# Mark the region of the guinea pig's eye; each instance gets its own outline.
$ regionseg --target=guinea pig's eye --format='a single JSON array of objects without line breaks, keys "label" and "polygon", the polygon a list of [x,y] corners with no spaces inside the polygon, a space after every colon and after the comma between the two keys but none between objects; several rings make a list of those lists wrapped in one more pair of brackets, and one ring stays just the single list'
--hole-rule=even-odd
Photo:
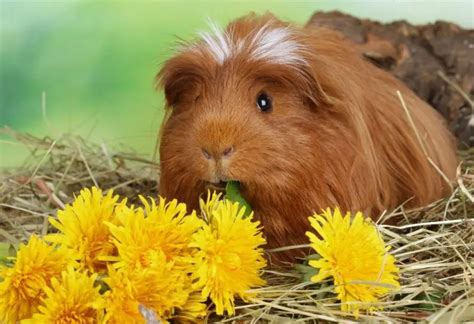
[{"label": "guinea pig's eye", "polygon": [[270,112],[272,109],[272,100],[270,96],[264,92],[262,92],[258,94],[256,99],[257,107],[263,112]]}]

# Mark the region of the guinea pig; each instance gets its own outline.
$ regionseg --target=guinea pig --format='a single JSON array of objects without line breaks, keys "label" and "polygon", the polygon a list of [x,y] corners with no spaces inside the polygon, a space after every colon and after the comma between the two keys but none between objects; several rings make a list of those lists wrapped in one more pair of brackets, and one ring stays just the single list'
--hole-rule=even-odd
[{"label": "guinea pig", "polygon": [[[175,198],[197,209],[199,197],[231,180],[240,181],[242,195],[253,208],[255,216],[263,225],[269,248],[304,243],[305,233],[309,228],[308,216],[327,207],[338,207],[345,211],[363,211],[376,221],[384,210],[392,210],[401,204],[410,207],[425,205],[450,193],[458,162],[453,139],[440,115],[396,78],[361,58],[357,49],[337,32],[318,27],[300,27],[279,20],[270,14],[260,15],[251,14],[231,22],[224,30],[212,24],[210,32],[202,32],[197,40],[182,45],[174,56],[165,62],[157,76],[158,87],[163,87],[168,111],[162,129],[160,148],[160,194],[167,198]],[[291,259],[296,255],[290,252],[285,258]]]}]

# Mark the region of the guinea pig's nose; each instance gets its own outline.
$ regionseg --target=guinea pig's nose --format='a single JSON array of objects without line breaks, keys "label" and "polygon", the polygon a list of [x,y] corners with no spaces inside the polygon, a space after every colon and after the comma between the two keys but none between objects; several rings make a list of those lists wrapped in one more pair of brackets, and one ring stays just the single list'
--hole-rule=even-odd
[{"label": "guinea pig's nose", "polygon": [[203,147],[202,152],[203,154],[206,159],[210,160],[212,157],[210,153],[205,149]]},{"label": "guinea pig's nose", "polygon": [[226,148],[222,151],[222,156],[225,157],[226,157],[230,156],[233,152],[234,148],[233,150],[233,146],[230,146]]}]

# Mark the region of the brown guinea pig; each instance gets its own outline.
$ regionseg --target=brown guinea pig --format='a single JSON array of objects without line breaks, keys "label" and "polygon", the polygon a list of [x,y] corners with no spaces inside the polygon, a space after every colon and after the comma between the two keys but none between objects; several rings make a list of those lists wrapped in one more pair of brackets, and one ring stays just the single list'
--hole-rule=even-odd
[{"label": "brown guinea pig", "polygon": [[[316,27],[301,28],[279,20],[270,14],[259,16],[253,14],[233,21],[223,30],[211,25],[212,32],[200,34],[199,40],[182,46],[178,53],[165,63],[157,78],[165,93],[169,114],[163,126],[160,150],[161,167],[160,194],[168,198],[176,198],[194,208],[198,208],[198,198],[209,188],[233,180],[240,181],[243,196],[247,199],[264,228],[269,248],[306,242],[305,232],[309,229],[308,216],[323,208],[339,206],[343,210],[353,211],[362,210],[376,220],[384,210],[393,209],[403,203],[410,207],[421,206],[449,194],[457,165],[454,141],[439,114],[394,77],[363,60],[355,47],[336,32]],[[401,93],[407,108],[403,107],[397,91]]]}]

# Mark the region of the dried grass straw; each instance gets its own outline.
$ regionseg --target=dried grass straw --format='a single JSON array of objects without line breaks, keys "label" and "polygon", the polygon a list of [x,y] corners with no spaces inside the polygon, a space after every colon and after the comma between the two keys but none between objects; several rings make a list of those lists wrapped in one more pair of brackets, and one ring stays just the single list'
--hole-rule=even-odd
[{"label": "dried grass straw", "polygon": [[[395,217],[403,220],[397,225],[377,225],[397,259],[401,269],[401,289],[384,302],[384,310],[361,316],[360,321],[408,322],[424,320],[429,322],[452,323],[474,320],[474,150],[459,152],[463,163],[459,171],[458,184],[451,196],[423,208],[408,211],[402,207],[383,216],[384,220]],[[52,230],[48,225],[47,218],[72,200],[81,188],[97,184],[105,191],[112,189],[134,202],[138,194],[157,197],[158,165],[133,153],[114,152],[103,144],[98,146],[78,137],[65,135],[57,139],[39,138],[4,128],[1,133],[30,149],[30,156],[24,165],[14,170],[5,170],[0,173],[0,241],[15,244],[25,240],[33,233],[44,234]],[[302,283],[301,274],[292,267],[270,266],[264,274],[269,286],[254,290],[259,294],[248,303],[237,305],[237,316],[218,320],[225,322],[325,322],[352,321],[340,309],[329,282],[322,284]],[[300,246],[287,248],[305,248]]]}]

